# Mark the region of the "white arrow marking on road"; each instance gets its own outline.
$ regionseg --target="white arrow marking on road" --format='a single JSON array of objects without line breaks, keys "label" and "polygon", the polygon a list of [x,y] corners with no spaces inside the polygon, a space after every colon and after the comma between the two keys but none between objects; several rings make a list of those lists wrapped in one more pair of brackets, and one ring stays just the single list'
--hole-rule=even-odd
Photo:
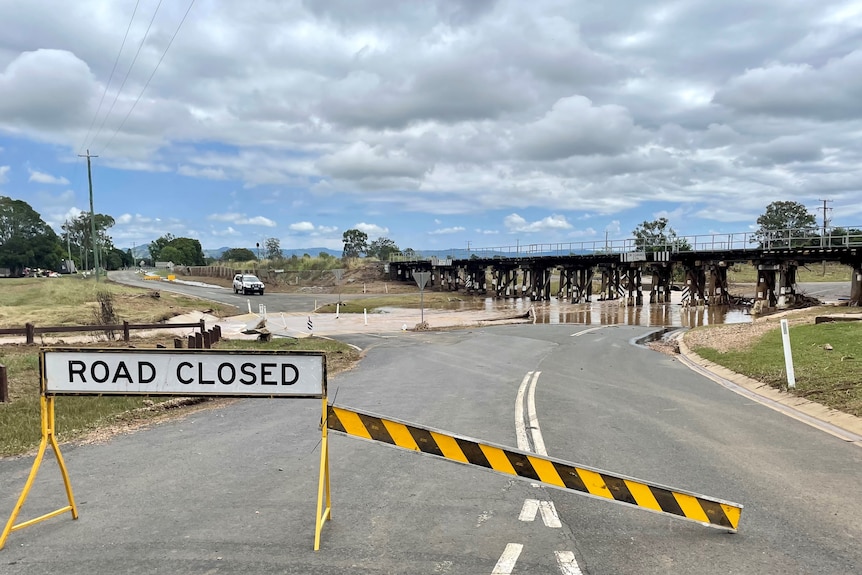
[{"label": "white arrow marking on road", "polygon": [[509,543],[494,568],[491,575],[510,575],[523,548],[522,544]]},{"label": "white arrow marking on road", "polygon": [[552,501],[541,501],[533,499],[526,499],[519,516],[519,520],[527,522],[534,521],[538,511],[541,511],[542,519],[546,526],[552,528],[561,528],[561,522]]}]

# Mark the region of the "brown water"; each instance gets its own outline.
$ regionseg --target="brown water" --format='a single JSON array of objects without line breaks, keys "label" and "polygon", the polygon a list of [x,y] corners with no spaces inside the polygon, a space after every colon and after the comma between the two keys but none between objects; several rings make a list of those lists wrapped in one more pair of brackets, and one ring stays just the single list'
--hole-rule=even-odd
[{"label": "brown water", "polygon": [[536,323],[555,324],[626,325],[681,327],[695,327],[709,325],[751,322],[751,316],[748,307],[726,306],[686,307],[676,301],[666,304],[645,304],[641,306],[629,306],[621,305],[619,300],[597,301],[590,303],[572,304],[555,299],[534,302],[526,298],[495,299],[489,297],[484,300],[484,310],[495,312],[525,313],[532,307],[536,316]]}]

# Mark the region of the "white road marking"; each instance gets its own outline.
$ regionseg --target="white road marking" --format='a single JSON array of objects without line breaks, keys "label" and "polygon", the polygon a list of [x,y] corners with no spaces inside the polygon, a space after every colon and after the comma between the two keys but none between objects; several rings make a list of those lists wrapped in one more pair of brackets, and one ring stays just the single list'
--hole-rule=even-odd
[{"label": "white road marking", "polygon": [[582,571],[581,571],[573,553],[569,551],[557,551],[555,554],[558,565],[563,575],[582,575]]},{"label": "white road marking", "polygon": [[535,405],[535,395],[536,385],[540,372],[536,372],[535,376],[532,379],[528,395],[527,410],[529,420],[528,425],[532,436],[534,452],[543,456],[547,456],[547,452],[538,422],[536,406]]},{"label": "white road marking", "polygon": [[519,520],[525,522],[534,520],[537,514],[539,506],[539,500],[531,499],[526,499],[519,515]]},{"label": "white road marking", "polygon": [[593,332],[603,328],[604,326],[595,326],[597,327],[590,328],[571,334],[570,337],[578,337],[587,333]]},{"label": "white road marking", "polygon": [[509,543],[492,571],[491,575],[510,575],[523,548],[522,544]]},{"label": "white road marking", "polygon": [[552,528],[561,528],[561,523],[554,505],[552,501],[541,501],[533,499],[526,499],[519,515],[519,520],[526,522],[533,522],[538,512],[541,511],[542,520],[547,527]]},{"label": "white road marking", "polygon": [[[547,454],[537,419],[535,404],[535,390],[540,371],[527,373],[522,381],[516,396],[515,413],[515,429],[518,448],[524,451],[530,451],[546,456]],[[525,414],[524,404],[526,400],[527,409]]]},{"label": "white road marking", "polygon": [[[515,426],[518,448],[524,451],[531,451],[543,456],[548,456],[539,425],[535,401],[536,384],[541,371],[526,373],[516,395],[515,410]],[[540,510],[543,522],[547,527],[558,528],[562,526],[559,516],[552,501],[541,501],[533,499],[526,499],[519,516],[520,521],[533,521]],[[523,546],[518,544],[508,544],[492,575],[511,573]],[[558,551],[554,553],[562,575],[583,575],[573,553],[568,551]],[[605,326],[597,326],[572,335],[577,336],[600,329]]]}]

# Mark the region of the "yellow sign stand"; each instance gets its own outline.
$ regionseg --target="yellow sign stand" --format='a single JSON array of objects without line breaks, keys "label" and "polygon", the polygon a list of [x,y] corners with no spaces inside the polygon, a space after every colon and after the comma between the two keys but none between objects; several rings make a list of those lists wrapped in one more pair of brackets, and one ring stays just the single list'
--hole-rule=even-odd
[{"label": "yellow sign stand", "polygon": [[318,488],[318,499],[316,513],[316,521],[314,547],[314,551],[318,551],[320,547],[320,538],[322,529],[324,524],[327,520],[331,520],[331,502],[330,479],[327,422],[328,407],[327,402],[327,398],[324,394],[322,401],[321,440],[321,451],[320,466]]},{"label": "yellow sign stand", "polygon": [[[45,373],[45,353],[84,351],[59,349],[41,351],[40,356],[42,379],[40,400],[41,418],[41,439],[36,457],[22,492],[0,536],[0,550],[4,547],[9,535],[13,532],[70,511],[74,519],[78,519],[78,514],[67,469],[56,438],[55,407],[55,395],[65,393],[77,395],[96,394],[98,390],[90,392],[48,390]],[[65,487],[69,505],[31,520],[16,524],[18,516],[32,488],[49,442],[54,452],[60,468]],[[300,355],[320,357],[322,371],[321,392],[313,395],[296,393],[295,397],[313,397],[322,399],[321,434],[321,451],[314,545],[314,550],[319,551],[321,534],[325,522],[331,519],[331,505],[330,474],[327,423],[328,406],[327,401],[325,359],[321,352],[297,352],[281,354],[271,352],[263,355],[289,356],[295,359]],[[173,394],[177,395],[228,396],[228,394],[208,393],[177,393],[167,391],[159,393],[165,395]],[[133,350],[121,350],[111,349],[98,351],[108,353],[124,352],[131,355]],[[127,391],[114,394],[131,395],[148,395],[141,392]],[[184,351],[187,356],[204,356],[206,352],[199,353]],[[253,397],[253,395],[245,395],[233,394],[234,397]],[[156,353],[152,350],[139,350],[143,353]],[[175,349],[170,353],[179,353]]]},{"label": "yellow sign stand", "polygon": [[[64,513],[70,511],[74,520],[78,518],[77,507],[75,503],[68,472],[61,454],[55,435],[54,397],[42,394],[40,398],[41,424],[41,439],[38,451],[31,470],[22,492],[0,537],[0,549],[3,548],[10,533]],[[15,522],[26,499],[31,489],[49,443],[54,451],[63,478],[69,505],[36,518],[17,524]]]}]

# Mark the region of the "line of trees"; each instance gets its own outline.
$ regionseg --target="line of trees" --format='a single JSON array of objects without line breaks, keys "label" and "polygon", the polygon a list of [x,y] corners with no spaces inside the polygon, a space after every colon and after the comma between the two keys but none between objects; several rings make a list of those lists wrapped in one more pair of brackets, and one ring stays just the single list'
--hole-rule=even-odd
[{"label": "line of trees", "polygon": [[[364,256],[374,258],[381,260],[388,260],[390,255],[401,251],[394,241],[385,237],[380,237],[370,242],[368,240],[368,235],[360,230],[356,229],[349,229],[342,234],[344,247],[342,255],[342,259],[356,258]],[[408,251],[413,251],[409,247]]]}]

